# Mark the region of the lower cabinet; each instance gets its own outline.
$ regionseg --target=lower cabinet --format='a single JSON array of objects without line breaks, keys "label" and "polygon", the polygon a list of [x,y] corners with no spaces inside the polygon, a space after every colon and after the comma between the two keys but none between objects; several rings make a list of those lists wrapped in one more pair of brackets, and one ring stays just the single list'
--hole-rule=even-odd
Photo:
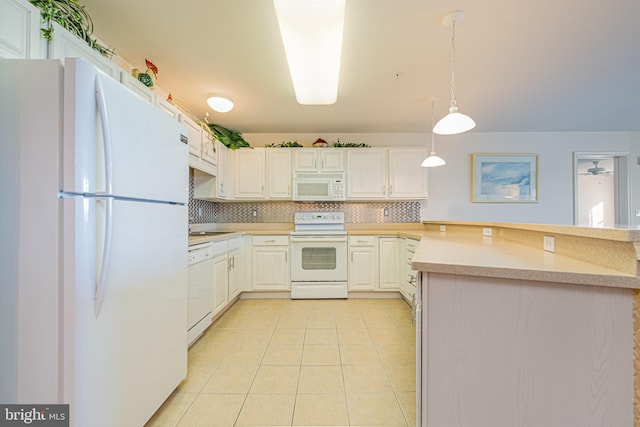
[{"label": "lower cabinet", "polygon": [[405,245],[404,252],[405,255],[404,260],[404,273],[401,293],[405,298],[413,303],[416,290],[417,275],[417,271],[413,270],[411,266],[412,260],[419,242],[416,239],[406,238],[404,240]]},{"label": "lower cabinet", "polygon": [[349,256],[348,285],[349,291],[374,291],[378,286],[378,238],[375,236],[349,236]]},{"label": "lower cabinet", "polygon": [[228,297],[229,302],[239,295],[242,289],[246,275],[245,269],[249,266],[247,266],[242,245],[243,239],[241,235],[228,240]]},{"label": "lower cabinet", "polygon": [[229,301],[229,289],[228,263],[227,240],[222,241],[217,241],[212,244],[214,254],[213,263],[213,267],[214,273],[212,314],[215,315],[223,310]]},{"label": "lower cabinet", "polygon": [[395,290],[399,291],[401,289],[400,282],[401,278],[400,269],[400,255],[401,239],[397,237],[379,237],[379,288],[382,290]]},{"label": "lower cabinet", "polygon": [[288,235],[267,235],[263,236],[253,236],[252,241],[252,289],[256,291],[290,290],[289,238]]}]

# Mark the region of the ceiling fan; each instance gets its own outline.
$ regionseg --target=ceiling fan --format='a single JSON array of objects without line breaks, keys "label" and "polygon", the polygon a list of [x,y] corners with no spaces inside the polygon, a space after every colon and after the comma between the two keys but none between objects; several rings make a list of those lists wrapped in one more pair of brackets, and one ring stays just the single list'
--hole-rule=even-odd
[{"label": "ceiling fan", "polygon": [[594,160],[592,162],[594,166],[590,168],[588,168],[586,172],[579,174],[580,175],[605,175],[612,174],[615,172],[613,171],[609,171],[599,165],[600,160]]}]

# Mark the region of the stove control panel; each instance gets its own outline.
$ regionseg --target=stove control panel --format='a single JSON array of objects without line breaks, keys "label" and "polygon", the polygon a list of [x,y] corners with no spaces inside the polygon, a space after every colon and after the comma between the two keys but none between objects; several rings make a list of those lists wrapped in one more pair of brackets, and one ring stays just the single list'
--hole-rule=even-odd
[{"label": "stove control panel", "polygon": [[344,212],[296,212],[294,218],[294,223],[297,224],[344,224]]}]

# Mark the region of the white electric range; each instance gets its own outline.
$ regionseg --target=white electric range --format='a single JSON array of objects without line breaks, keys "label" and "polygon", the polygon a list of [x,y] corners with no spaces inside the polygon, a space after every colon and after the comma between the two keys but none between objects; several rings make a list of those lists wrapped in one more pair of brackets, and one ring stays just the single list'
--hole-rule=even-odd
[{"label": "white electric range", "polygon": [[318,299],[347,298],[348,294],[347,287],[347,233],[344,226],[344,212],[297,212],[294,218],[295,229],[291,233],[291,299]]}]

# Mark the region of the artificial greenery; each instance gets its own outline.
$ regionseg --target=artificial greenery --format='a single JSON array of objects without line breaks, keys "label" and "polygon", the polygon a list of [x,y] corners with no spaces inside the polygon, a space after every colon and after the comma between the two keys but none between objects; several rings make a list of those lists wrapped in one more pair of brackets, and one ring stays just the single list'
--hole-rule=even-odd
[{"label": "artificial greenery", "polygon": [[300,147],[304,147],[296,141],[290,141],[286,142],[282,141],[283,142],[279,143],[266,144],[265,147],[270,148],[268,147],[275,148],[285,148]]},{"label": "artificial greenery", "polygon": [[241,133],[232,131],[222,126],[214,124],[207,124],[217,139],[223,144],[230,149],[234,150],[245,147],[252,148],[248,142],[241,136]]},{"label": "artificial greenery", "polygon": [[333,143],[333,147],[340,148],[370,148],[371,146],[367,144],[363,143],[350,143],[352,142],[341,143],[338,138],[337,141]]},{"label": "artificial greenery", "polygon": [[85,7],[76,0],[29,0],[32,4],[40,9],[43,24],[45,24],[44,28],[41,28],[41,34],[46,40],[51,40],[53,28],[51,24],[52,21],[57,23],[87,43],[90,47],[106,57],[110,57],[114,54],[114,50],[100,44],[95,38],[91,37],[93,30],[93,22]]}]

